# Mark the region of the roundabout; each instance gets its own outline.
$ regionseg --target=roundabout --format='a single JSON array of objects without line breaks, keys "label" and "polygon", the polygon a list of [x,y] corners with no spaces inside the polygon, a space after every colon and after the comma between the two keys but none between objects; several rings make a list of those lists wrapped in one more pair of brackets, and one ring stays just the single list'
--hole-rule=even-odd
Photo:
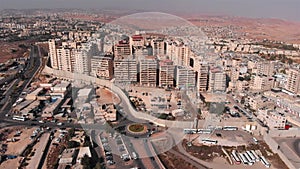
[{"label": "roundabout", "polygon": [[148,127],[144,124],[136,123],[131,124],[127,125],[126,130],[129,134],[134,135],[143,135],[147,133],[148,131]]}]

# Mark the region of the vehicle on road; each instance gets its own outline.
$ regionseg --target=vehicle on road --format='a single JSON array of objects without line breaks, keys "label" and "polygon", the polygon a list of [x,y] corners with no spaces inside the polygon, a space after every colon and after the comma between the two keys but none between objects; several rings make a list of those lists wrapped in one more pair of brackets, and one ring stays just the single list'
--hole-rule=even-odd
[{"label": "vehicle on road", "polygon": [[25,117],[21,116],[15,116],[17,115],[13,116],[13,118],[11,119],[21,121],[26,121],[27,119]]},{"label": "vehicle on road", "polygon": [[135,161],[136,159],[137,161],[138,157],[136,152],[132,152],[132,157]]},{"label": "vehicle on road", "polygon": [[56,124],[59,126],[62,126],[63,124],[64,123],[60,122]]}]

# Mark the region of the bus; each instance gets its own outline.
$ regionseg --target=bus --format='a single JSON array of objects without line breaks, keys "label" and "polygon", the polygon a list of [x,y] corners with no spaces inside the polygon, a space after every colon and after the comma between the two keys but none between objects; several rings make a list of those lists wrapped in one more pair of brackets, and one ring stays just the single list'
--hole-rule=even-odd
[{"label": "bus", "polygon": [[256,152],[253,150],[249,151],[253,154],[257,162],[261,160],[260,159]]},{"label": "bus", "polygon": [[12,119],[15,120],[21,121],[25,121],[26,119],[26,118],[22,116],[18,116],[14,115]]},{"label": "bus", "polygon": [[223,130],[233,131],[238,130],[238,127],[232,126],[225,126],[224,125]]},{"label": "bus", "polygon": [[198,129],[198,133],[201,134],[211,134],[212,132],[212,130],[208,129]]},{"label": "bus", "polygon": [[248,161],[248,165],[253,165],[252,159],[251,159],[247,153],[243,153],[243,154],[247,160]]},{"label": "bus", "polygon": [[235,150],[233,150],[232,153],[231,153],[234,160],[237,165],[239,165],[241,162],[240,158],[238,157]]},{"label": "bus", "polygon": [[249,151],[246,151],[246,153],[247,153],[251,160],[251,162],[255,162],[256,160],[256,159],[253,154]]},{"label": "bus", "polygon": [[247,165],[249,163],[245,156],[241,153],[238,153],[239,156],[244,165]]},{"label": "bus", "polygon": [[216,144],[219,142],[216,140],[206,139],[202,139],[202,143],[211,144]]},{"label": "bus", "polygon": [[258,142],[258,140],[254,137],[253,136],[253,140],[255,143],[256,145]]},{"label": "bus", "polygon": [[184,129],[184,133],[187,134],[196,134],[197,133],[197,129]]},{"label": "bus", "polygon": [[260,158],[262,163],[264,164],[266,168],[268,168],[272,165],[264,158],[266,157],[262,156]]}]

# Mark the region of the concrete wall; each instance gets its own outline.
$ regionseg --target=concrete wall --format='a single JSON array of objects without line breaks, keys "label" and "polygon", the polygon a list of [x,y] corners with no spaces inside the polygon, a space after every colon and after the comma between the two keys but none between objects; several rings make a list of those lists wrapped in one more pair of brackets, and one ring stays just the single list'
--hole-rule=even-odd
[{"label": "concrete wall", "polygon": [[282,160],[287,166],[290,169],[296,169],[296,168],[278,148],[278,143],[272,138],[270,134],[264,134],[264,138],[263,136],[265,142],[269,145],[270,149],[275,153],[277,153]]},{"label": "concrete wall", "polygon": [[136,118],[150,121],[157,125],[169,127],[180,128],[192,128],[194,122],[192,121],[172,121],[160,119],[145,113],[136,111],[131,105],[130,101],[126,95],[119,87],[115,85],[111,82],[107,80],[100,79],[86,75],[69,72],[68,71],[56,70],[46,66],[43,71],[43,73],[49,74],[54,76],[63,78],[67,80],[75,81],[83,81],[94,84],[105,86],[115,93],[116,94],[122,99],[123,103],[124,104],[128,105],[128,108],[131,114]]},{"label": "concrete wall", "polygon": [[269,133],[270,137],[300,137],[300,129],[298,128],[291,128],[288,130],[270,130]]}]

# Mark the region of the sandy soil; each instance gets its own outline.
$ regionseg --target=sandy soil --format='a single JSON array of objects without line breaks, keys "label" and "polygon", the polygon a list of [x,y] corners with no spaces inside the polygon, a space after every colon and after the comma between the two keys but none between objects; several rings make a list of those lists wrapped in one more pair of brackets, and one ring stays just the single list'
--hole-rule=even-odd
[{"label": "sandy soil", "polygon": [[222,16],[211,16],[200,15],[196,16],[185,16],[189,21],[195,25],[200,26],[207,26],[220,27],[231,26],[239,28],[235,31],[241,34],[245,34],[245,37],[249,39],[257,39],[261,40],[266,39],[282,41],[285,41],[289,43],[300,43],[300,29],[299,31],[300,24],[299,22],[295,22],[277,19],[257,18],[234,17]]},{"label": "sandy soil", "polygon": [[19,166],[19,161],[20,161],[22,157],[19,157],[15,159],[11,159],[3,162],[0,166],[0,168],[7,169],[17,169]]},{"label": "sandy soil", "polygon": [[97,97],[98,96],[99,96],[101,97],[97,99],[98,103],[102,104],[105,103],[113,103],[117,104],[120,103],[120,100],[118,96],[117,96],[109,90],[108,89],[100,88],[96,90]]},{"label": "sandy soil", "polygon": [[[28,50],[24,49],[19,47],[20,44],[25,44],[27,45],[31,43],[28,41],[21,41],[19,42],[1,42],[0,49],[0,63],[6,62],[8,60],[14,58],[18,58],[26,56],[28,56],[29,53]],[[14,50],[15,50],[15,52],[11,51]]]},{"label": "sandy soil", "polygon": [[[33,132],[36,128],[31,128],[27,129],[26,128],[18,130],[22,132],[20,136],[19,137],[15,137],[18,141],[14,142],[8,142],[6,143],[8,146],[6,154],[17,155],[19,155],[31,141],[30,138]],[[14,138],[15,133],[15,132],[19,129],[15,130],[7,136],[9,137],[7,138]]]}]

